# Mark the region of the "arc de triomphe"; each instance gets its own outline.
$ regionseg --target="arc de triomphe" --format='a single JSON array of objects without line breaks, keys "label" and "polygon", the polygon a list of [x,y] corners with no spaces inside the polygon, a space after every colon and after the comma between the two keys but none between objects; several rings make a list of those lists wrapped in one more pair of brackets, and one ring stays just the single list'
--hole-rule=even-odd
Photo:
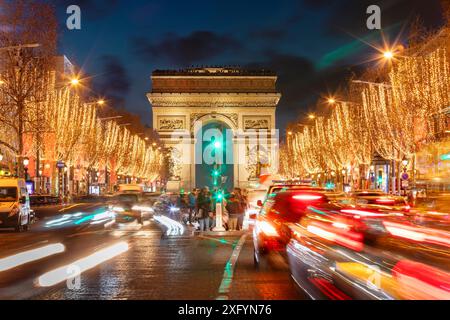
[{"label": "arc de triomphe", "polygon": [[223,188],[242,187],[249,187],[262,171],[274,173],[278,167],[278,135],[275,125],[275,111],[281,96],[276,90],[277,75],[265,70],[246,70],[238,68],[192,68],[183,70],[153,71],[152,76],[152,92],[147,95],[152,106],[153,118],[153,126],[159,134],[166,147],[171,149],[174,166],[172,171],[173,179],[179,179],[181,188],[189,190],[195,187],[216,186],[216,182],[210,174],[216,168],[214,164],[201,162],[202,152],[207,149],[207,144],[215,140],[208,140],[205,133],[210,129],[222,131],[224,138],[218,146],[222,146],[224,150],[223,158],[232,159],[220,167],[221,173],[225,178],[218,182]]}]

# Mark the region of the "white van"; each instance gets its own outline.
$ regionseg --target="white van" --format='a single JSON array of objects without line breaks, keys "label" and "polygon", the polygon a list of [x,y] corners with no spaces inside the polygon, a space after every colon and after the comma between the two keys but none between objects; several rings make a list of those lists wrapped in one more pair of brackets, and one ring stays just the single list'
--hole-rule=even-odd
[{"label": "white van", "polygon": [[17,231],[20,232],[24,230],[28,230],[31,223],[30,214],[30,203],[25,181],[23,179],[11,178],[0,178],[0,228],[13,228]]}]

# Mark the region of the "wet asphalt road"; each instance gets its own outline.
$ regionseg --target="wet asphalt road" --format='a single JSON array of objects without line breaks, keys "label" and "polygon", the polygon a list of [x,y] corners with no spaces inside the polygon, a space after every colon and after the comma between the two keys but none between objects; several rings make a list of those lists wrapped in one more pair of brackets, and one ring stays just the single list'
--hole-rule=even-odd
[{"label": "wet asphalt road", "polygon": [[[165,230],[158,222],[151,219],[142,226],[134,223],[124,226],[112,225],[109,217],[105,216],[107,209],[103,204],[79,204],[72,207],[56,207],[37,209],[39,220],[28,232],[20,234],[8,231],[0,231],[0,271],[1,259],[26,251],[52,244],[59,243],[64,245],[65,251],[0,272],[0,299],[121,299],[144,300],[152,299],[201,300],[228,299],[236,300],[285,299],[304,299],[304,295],[295,286],[290,277],[287,265],[279,255],[275,254],[270,256],[267,263],[258,269],[254,268],[251,234],[242,233],[226,234],[195,234],[188,227],[182,236],[161,237]],[[71,265],[76,261],[91,255],[99,250],[111,247],[120,242],[126,243],[129,249],[81,273],[79,278],[44,287],[39,284],[37,279],[45,273],[62,266]],[[231,260],[233,251],[239,253],[237,261]]]}]

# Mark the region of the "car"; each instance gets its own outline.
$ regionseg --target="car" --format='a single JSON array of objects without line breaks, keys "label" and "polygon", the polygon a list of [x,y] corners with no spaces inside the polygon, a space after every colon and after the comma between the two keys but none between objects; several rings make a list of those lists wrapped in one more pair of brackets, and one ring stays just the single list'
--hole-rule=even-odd
[{"label": "car", "polygon": [[127,223],[135,221],[142,224],[144,220],[150,216],[152,211],[152,207],[141,201],[140,195],[137,193],[120,193],[115,195],[111,201],[110,208],[115,214],[115,221],[118,223]]},{"label": "car", "polygon": [[408,203],[403,197],[399,196],[395,196],[379,191],[371,191],[356,191],[350,195],[350,199],[354,199],[352,203],[359,206],[374,207],[382,208],[386,209],[399,210],[407,212],[412,208]]},{"label": "car", "polygon": [[326,300],[376,299],[380,300],[405,299],[450,299],[450,269],[448,252],[450,248],[450,222],[423,221],[410,216],[401,211],[389,210],[379,207],[344,206],[333,203],[310,205],[300,222],[290,225],[292,237],[286,248],[287,257],[292,277],[299,287],[313,299]]},{"label": "car", "polygon": [[0,228],[14,228],[17,232],[26,231],[28,230],[32,222],[32,213],[30,207],[30,202],[25,180],[16,178],[0,178]]},{"label": "car", "polygon": [[30,196],[30,204],[32,208],[35,207],[41,206],[56,205],[60,204],[60,200],[57,196],[45,195],[36,194]]},{"label": "car", "polygon": [[312,189],[298,189],[294,188],[279,192],[267,199],[258,215],[251,217],[256,220],[253,229],[254,259],[256,267],[268,252],[273,251],[277,251],[283,253],[291,237],[289,225],[298,222],[305,213],[308,206],[314,204],[330,202],[329,201],[325,192]]},{"label": "car", "polygon": [[158,201],[161,196],[161,193],[149,192],[145,192],[140,195],[140,202],[144,203],[149,206],[153,206],[154,205],[156,201]]},{"label": "car", "polygon": [[288,190],[307,190],[321,192],[331,191],[324,188],[316,187],[310,186],[312,185],[302,184],[276,184],[269,186],[265,197],[264,200],[259,200],[258,199],[257,204],[259,207],[263,207],[264,201],[272,197],[281,192]]}]

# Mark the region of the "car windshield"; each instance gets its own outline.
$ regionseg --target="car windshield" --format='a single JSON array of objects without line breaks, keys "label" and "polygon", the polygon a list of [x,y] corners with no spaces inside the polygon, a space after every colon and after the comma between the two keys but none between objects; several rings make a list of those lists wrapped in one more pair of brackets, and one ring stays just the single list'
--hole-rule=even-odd
[{"label": "car windshield", "polygon": [[388,196],[388,195],[383,193],[369,192],[363,192],[361,193],[356,193],[355,195],[358,197],[377,197]]},{"label": "car windshield", "polygon": [[281,192],[288,191],[296,190],[315,191],[325,191],[325,189],[321,188],[314,187],[310,186],[300,185],[281,185],[279,186],[273,186],[270,190],[270,195],[273,196]]},{"label": "car windshield", "polygon": [[122,195],[117,195],[115,198],[116,201],[125,202],[138,202],[138,196],[134,194],[120,194]]},{"label": "car windshield", "polygon": [[0,202],[9,202],[16,201],[17,199],[17,188],[13,187],[0,187]]}]

